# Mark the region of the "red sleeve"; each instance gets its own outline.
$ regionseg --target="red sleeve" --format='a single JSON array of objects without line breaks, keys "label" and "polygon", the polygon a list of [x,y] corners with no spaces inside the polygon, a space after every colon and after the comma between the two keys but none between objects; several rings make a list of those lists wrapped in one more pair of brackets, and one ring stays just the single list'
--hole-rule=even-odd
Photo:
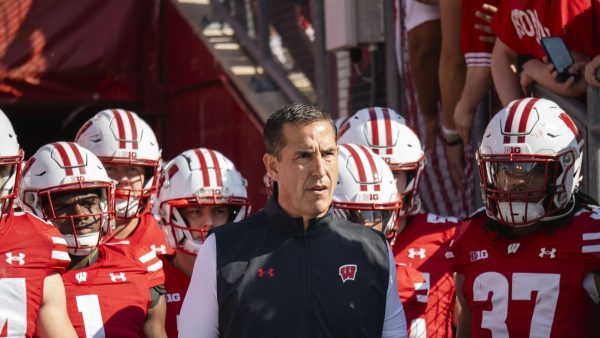
[{"label": "red sleeve", "polygon": [[58,231],[52,227],[50,237],[52,241],[52,248],[51,255],[49,263],[49,270],[53,272],[63,273],[71,261],[70,257],[67,250],[67,243]]},{"label": "red sleeve", "polygon": [[151,249],[142,246],[138,246],[135,250],[137,259],[144,267],[147,273],[146,278],[148,285],[148,289],[159,285],[164,284],[165,278],[162,261],[158,258],[155,251]]},{"label": "red sleeve", "polygon": [[467,67],[490,67],[491,61],[491,54],[493,47],[493,43],[482,41],[480,38],[481,35],[487,34],[475,28],[475,24],[486,24],[486,22],[475,15],[477,11],[482,9],[483,4],[487,3],[494,6],[498,6],[498,0],[473,0],[463,2],[462,11],[461,44]]},{"label": "red sleeve", "polygon": [[513,0],[504,0],[499,2],[498,10],[493,19],[491,25],[493,31],[502,42],[518,54],[526,55],[530,54],[522,43],[515,29],[512,19]]},{"label": "red sleeve", "polygon": [[[31,213],[24,213],[24,218],[19,218],[20,220],[24,220],[31,223],[33,227],[34,235],[42,242],[38,242],[48,251],[44,252],[44,255],[49,255],[47,262],[47,274],[58,273],[63,273],[71,261],[70,257],[67,250],[67,243],[58,230],[51,224],[42,220]],[[32,242],[36,240],[33,237],[26,239]]]},{"label": "red sleeve", "polygon": [[585,259],[587,271],[600,271],[600,207],[591,212],[587,211],[582,212],[582,214],[574,217],[574,224],[578,230],[578,236],[581,241],[580,244],[580,249]]},{"label": "red sleeve", "polygon": [[591,57],[600,54],[600,0],[570,0],[568,1],[562,1],[561,11],[562,25],[564,29],[565,42],[571,51],[581,52]]},{"label": "red sleeve", "polygon": [[468,257],[466,257],[466,250],[464,250],[467,244],[467,231],[472,220],[467,220],[459,224],[458,228],[453,238],[448,246],[445,256],[450,262],[451,271],[459,273],[463,273],[463,269],[465,265],[468,261]]}]

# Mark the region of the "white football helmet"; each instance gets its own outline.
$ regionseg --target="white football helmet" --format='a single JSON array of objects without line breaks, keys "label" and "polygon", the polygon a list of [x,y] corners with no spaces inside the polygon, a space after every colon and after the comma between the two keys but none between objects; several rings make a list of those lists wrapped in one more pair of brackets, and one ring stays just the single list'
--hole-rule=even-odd
[{"label": "white football helmet", "polygon": [[116,217],[127,219],[138,217],[151,208],[151,199],[156,191],[158,177],[160,173],[161,153],[155,135],[150,126],[135,113],[121,109],[108,109],[99,112],[82,126],[78,132],[75,141],[91,151],[105,164],[123,164],[140,166],[144,167],[144,177],[143,188],[140,190],[115,188]]},{"label": "white football helmet", "polygon": [[400,194],[403,205],[401,215],[411,215],[420,211],[420,201],[418,195],[418,186],[425,163],[425,156],[420,142],[414,131],[407,126],[403,117],[390,108],[371,107],[362,109],[352,116],[343,124],[338,133],[338,144],[349,143],[358,144],[369,147],[373,152],[383,158],[393,172],[403,171],[406,176],[406,188]]},{"label": "white football helmet", "polygon": [[[191,254],[197,253],[210,228],[208,226],[201,229],[191,229],[178,209],[193,206],[205,206],[224,205],[229,206],[229,214],[227,222],[237,222],[248,216],[250,209],[246,191],[247,183],[230,160],[217,151],[205,148],[198,148],[186,151],[174,158],[162,174],[159,180],[159,191],[157,197],[160,213],[161,222],[169,245]],[[193,231],[202,233],[202,241],[194,240]]]},{"label": "white football helmet", "polygon": [[393,238],[397,229],[401,204],[401,200],[397,190],[392,172],[383,160],[363,145],[349,144],[340,144],[338,158],[338,182],[333,197],[333,205],[334,213],[356,223],[373,226],[378,223],[382,223],[383,232],[386,238]]},{"label": "white football helmet", "polygon": [[[19,195],[23,208],[41,218],[52,223],[68,221],[73,230],[68,234],[63,233],[69,252],[74,255],[86,255],[103,241],[111,231],[111,222],[114,214],[113,183],[107,174],[99,159],[91,152],[75,143],[69,142],[56,142],[41,147],[27,162],[23,171],[23,177]],[[60,194],[77,191],[98,193],[101,212],[78,216],[57,216],[53,202]],[[77,235],[77,224],[83,220],[90,217],[100,222],[99,231],[88,233],[84,235]]]},{"label": "white football helmet", "polygon": [[552,220],[568,214],[574,208],[573,195],[579,184],[581,171],[583,138],[575,124],[565,111],[552,101],[536,98],[527,98],[513,101],[495,115],[489,123],[477,153],[478,166],[481,179],[482,193],[488,216],[503,224],[515,227],[530,225],[540,220]]},{"label": "white football helmet", "polygon": [[21,165],[23,158],[23,152],[20,147],[17,140],[17,136],[10,121],[1,109],[0,111],[0,220],[4,220],[12,214],[13,205],[18,193],[18,188],[21,178]]}]

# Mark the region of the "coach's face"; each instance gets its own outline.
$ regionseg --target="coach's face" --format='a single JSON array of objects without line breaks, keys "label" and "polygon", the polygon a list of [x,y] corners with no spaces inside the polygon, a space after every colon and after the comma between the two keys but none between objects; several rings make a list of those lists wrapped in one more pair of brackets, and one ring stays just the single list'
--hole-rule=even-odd
[{"label": "coach's face", "polygon": [[265,155],[265,163],[269,172],[278,185],[278,201],[283,210],[293,217],[302,217],[306,227],[308,221],[313,218],[323,216],[327,211],[332,201],[332,195],[337,182],[338,170],[338,149],[335,138],[335,133],[329,121],[322,120],[303,125],[296,125],[289,123],[283,125],[283,137],[286,145],[281,149],[279,158],[269,154]]}]

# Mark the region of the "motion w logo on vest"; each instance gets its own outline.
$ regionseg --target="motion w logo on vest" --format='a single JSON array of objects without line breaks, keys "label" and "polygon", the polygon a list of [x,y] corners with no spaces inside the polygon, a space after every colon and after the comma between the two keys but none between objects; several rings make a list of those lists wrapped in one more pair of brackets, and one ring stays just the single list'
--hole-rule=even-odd
[{"label": "motion w logo on vest", "polygon": [[339,274],[341,278],[343,283],[344,283],[348,280],[355,280],[355,278],[357,271],[357,265],[353,264],[345,264],[347,265],[340,266],[339,269]]}]

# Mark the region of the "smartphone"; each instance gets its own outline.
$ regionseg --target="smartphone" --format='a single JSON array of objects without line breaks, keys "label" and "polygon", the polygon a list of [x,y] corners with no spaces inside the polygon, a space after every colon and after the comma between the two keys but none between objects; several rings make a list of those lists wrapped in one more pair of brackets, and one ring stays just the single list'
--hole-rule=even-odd
[{"label": "smartphone", "polygon": [[568,70],[574,63],[573,59],[566,45],[561,37],[545,37],[541,39],[541,44],[548,59],[553,65],[558,74],[557,80],[564,83],[570,76],[574,76],[577,80],[580,74],[571,74]]}]

